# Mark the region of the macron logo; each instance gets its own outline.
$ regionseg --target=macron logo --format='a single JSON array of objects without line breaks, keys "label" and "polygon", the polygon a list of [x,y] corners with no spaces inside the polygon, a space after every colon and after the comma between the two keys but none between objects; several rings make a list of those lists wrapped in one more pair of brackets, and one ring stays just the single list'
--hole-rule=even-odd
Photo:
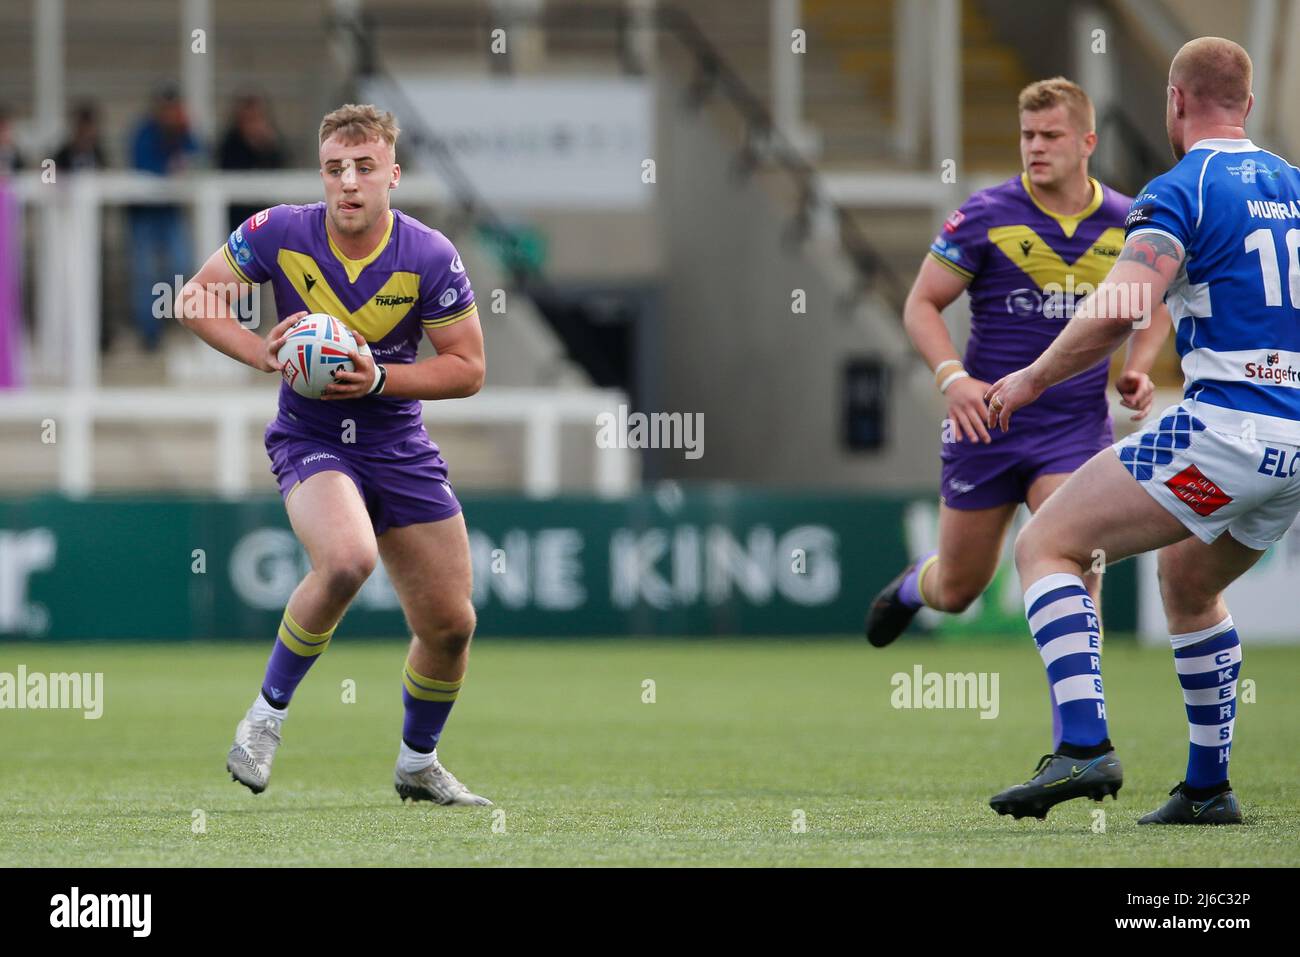
[{"label": "macron logo", "polygon": [[69,894],[58,894],[51,898],[50,926],[56,928],[131,928],[134,937],[149,937],[151,929],[151,894],[96,894],[81,895],[78,887],[73,886]]}]

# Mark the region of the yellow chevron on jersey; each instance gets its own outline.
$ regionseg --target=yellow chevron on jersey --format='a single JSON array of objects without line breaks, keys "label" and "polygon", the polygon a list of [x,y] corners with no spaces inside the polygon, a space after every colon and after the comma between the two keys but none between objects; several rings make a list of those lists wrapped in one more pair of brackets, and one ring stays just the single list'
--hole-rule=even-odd
[{"label": "yellow chevron on jersey", "polygon": [[324,277],[324,272],[312,256],[281,247],[277,256],[278,266],[310,311],[329,313],[360,333],[368,342],[375,342],[387,335],[409,312],[419,298],[420,275],[415,272],[394,271],[380,289],[355,311],[348,309]]},{"label": "yellow chevron on jersey", "polygon": [[1024,224],[990,228],[986,238],[1041,289],[1051,284],[1065,286],[1072,274],[1074,286],[1085,282],[1094,285],[1104,280],[1123,246],[1124,233],[1122,228],[1112,227],[1103,231],[1096,241],[1072,263],[1068,263],[1032,228]]}]

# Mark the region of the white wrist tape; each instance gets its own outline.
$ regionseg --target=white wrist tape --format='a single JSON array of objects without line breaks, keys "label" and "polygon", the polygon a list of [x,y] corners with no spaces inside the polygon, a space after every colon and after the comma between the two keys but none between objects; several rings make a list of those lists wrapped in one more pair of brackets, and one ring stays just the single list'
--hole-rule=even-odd
[{"label": "white wrist tape", "polygon": [[955,381],[959,379],[969,377],[969,373],[963,369],[954,372],[949,375],[940,383],[939,388],[940,394],[945,394],[950,385]]}]

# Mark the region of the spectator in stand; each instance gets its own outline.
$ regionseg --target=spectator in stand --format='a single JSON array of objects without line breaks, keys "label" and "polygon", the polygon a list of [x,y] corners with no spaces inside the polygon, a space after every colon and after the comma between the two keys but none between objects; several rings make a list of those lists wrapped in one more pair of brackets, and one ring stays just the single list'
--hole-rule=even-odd
[{"label": "spectator in stand", "polygon": [[0,176],[19,172],[25,167],[15,143],[12,117],[7,107],[0,105]]},{"label": "spectator in stand", "polygon": [[[158,348],[164,324],[154,316],[153,286],[160,281],[171,285],[175,277],[185,275],[192,267],[185,218],[181,209],[174,205],[137,205],[127,208],[132,268],[132,313],[144,345],[151,352]],[[175,87],[167,86],[160,90],[149,113],[136,127],[130,143],[131,164],[135,169],[161,176],[175,175],[192,165],[200,146],[191,131],[187,114]]]},{"label": "spectator in stand", "polygon": [[103,169],[107,167],[107,158],[100,139],[97,107],[92,102],[83,102],[73,111],[71,136],[55,154],[56,171],[61,173]]},{"label": "spectator in stand", "polygon": [[[285,157],[279,134],[272,123],[265,99],[261,95],[248,93],[240,96],[236,102],[231,121],[222,139],[218,152],[218,167],[223,170],[264,170],[285,168]],[[231,205],[229,213],[231,231],[263,208],[264,204],[256,206]]]},{"label": "spectator in stand", "polygon": [[[56,173],[60,176],[81,172],[105,169],[108,165],[106,153],[101,142],[97,106],[88,100],[78,105],[72,113],[70,125],[71,134],[55,154],[54,159]],[[100,325],[100,351],[108,351],[114,334],[110,318],[115,311],[107,307],[103,310]],[[107,270],[101,270],[101,302],[107,304],[109,300]],[[105,248],[102,230],[107,225],[101,222],[101,247]]]}]

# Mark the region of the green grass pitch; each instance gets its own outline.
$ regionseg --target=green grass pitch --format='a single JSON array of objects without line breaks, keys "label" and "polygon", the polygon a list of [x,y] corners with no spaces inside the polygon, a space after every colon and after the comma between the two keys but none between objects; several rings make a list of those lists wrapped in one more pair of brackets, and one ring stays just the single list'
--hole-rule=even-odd
[{"label": "green grass pitch", "polygon": [[[1050,734],[1045,678],[1030,642],[961,647],[909,638],[882,652],[857,641],[478,641],[466,685],[439,750],[446,765],[498,807],[449,809],[399,802],[391,781],[402,715],[399,686],[404,645],[339,639],[298,689],[268,792],[254,797],[223,770],[234,727],[257,689],[268,648],[253,644],[94,645],[0,644],[0,670],[104,672],[105,714],[97,721],[69,711],[0,711],[1,865],[272,865],[939,865],[1196,866],[1300,864],[1300,796],[1296,788],[1299,648],[1246,647],[1243,678],[1255,680],[1256,702],[1241,704],[1231,774],[1248,822],[1241,828],[1138,828],[1135,819],[1161,802],[1183,773],[1187,743],[1183,707],[1169,652],[1109,641],[1104,662],[1111,728],[1127,773],[1119,802],[1073,801],[1053,809],[1045,821],[999,818],[986,805],[991,793],[1028,777]],[[998,672],[1001,714],[983,721],[976,711],[895,710],[890,677],[919,663],[928,671]],[[355,681],[356,703],[342,701],[345,680]],[[654,680],[655,703],[643,703],[644,680]],[[1093,830],[1098,806],[1105,810],[1104,834]]]}]

